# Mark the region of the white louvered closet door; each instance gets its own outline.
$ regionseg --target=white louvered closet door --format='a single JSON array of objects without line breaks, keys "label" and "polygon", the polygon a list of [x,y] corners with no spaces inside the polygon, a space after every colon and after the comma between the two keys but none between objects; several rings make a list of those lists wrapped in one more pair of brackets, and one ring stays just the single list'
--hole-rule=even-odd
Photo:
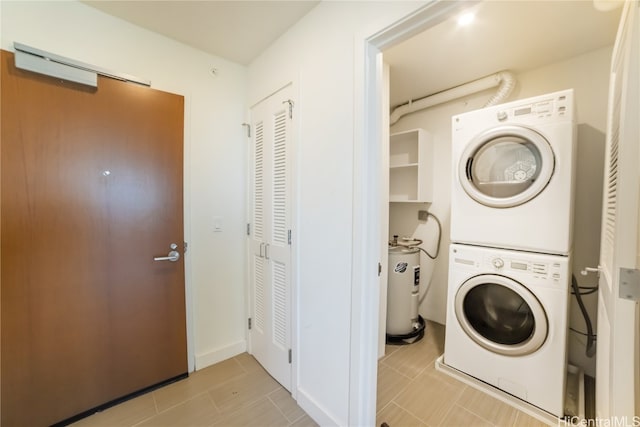
[{"label": "white louvered closet door", "polygon": [[636,303],[624,298],[625,291],[620,292],[620,283],[627,281],[624,276],[628,274],[623,268],[637,269],[638,222],[640,177],[638,169],[640,129],[639,125],[640,71],[640,19],[639,4],[635,1],[628,1],[625,5],[612,58],[610,85],[602,225],[599,275],[597,339],[596,388],[596,419],[609,419],[613,417],[619,421],[631,422],[634,414],[634,378],[640,374],[634,360],[634,338],[638,327],[635,323]]},{"label": "white louvered closet door", "polygon": [[251,108],[252,154],[250,252],[250,289],[251,309],[250,351],[260,363],[281,385],[290,390],[291,384],[291,248],[290,240],[291,220],[291,174],[290,155],[292,111],[291,90],[290,85]]}]

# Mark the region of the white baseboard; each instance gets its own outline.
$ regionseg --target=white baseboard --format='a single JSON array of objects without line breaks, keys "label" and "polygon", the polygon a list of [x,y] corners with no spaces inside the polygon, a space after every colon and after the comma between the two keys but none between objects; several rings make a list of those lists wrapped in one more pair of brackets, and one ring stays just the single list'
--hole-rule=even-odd
[{"label": "white baseboard", "polygon": [[245,339],[232,344],[212,350],[202,354],[196,354],[195,361],[195,369],[198,370],[202,369],[240,354],[246,351],[247,347],[247,343]]},{"label": "white baseboard", "polygon": [[346,425],[346,422],[340,422],[318,404],[302,389],[298,388],[297,391],[297,403],[319,426],[337,426]]}]

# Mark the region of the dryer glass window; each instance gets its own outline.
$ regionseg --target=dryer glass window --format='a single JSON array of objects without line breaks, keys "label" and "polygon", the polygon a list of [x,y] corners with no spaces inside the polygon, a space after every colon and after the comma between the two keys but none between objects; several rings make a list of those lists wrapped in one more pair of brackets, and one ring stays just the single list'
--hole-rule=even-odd
[{"label": "dryer glass window", "polygon": [[485,338],[495,343],[507,345],[516,345],[524,343],[531,338],[535,330],[535,319],[531,308],[523,298],[513,290],[501,285],[493,283],[486,283],[474,287],[466,293],[463,304],[464,314],[472,328]]},{"label": "dryer glass window", "polygon": [[469,159],[467,172],[468,178],[478,191],[484,195],[495,198],[506,198],[516,196],[526,191],[538,179],[542,166],[542,157],[536,145],[526,139],[516,136],[503,136],[488,141],[478,149],[473,157]]}]

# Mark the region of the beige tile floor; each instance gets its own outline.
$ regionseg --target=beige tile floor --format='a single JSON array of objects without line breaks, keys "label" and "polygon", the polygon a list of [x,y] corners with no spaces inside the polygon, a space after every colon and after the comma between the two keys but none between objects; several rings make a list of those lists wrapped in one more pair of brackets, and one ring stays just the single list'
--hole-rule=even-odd
[{"label": "beige tile floor", "polygon": [[380,426],[384,421],[391,427],[442,427],[501,426],[534,427],[547,425],[532,417],[435,369],[435,360],[444,352],[444,326],[428,321],[425,336],[421,341],[405,346],[386,346],[386,353],[379,363],[376,425]]},{"label": "beige tile floor", "polygon": [[189,378],[172,384],[141,396],[81,420],[73,425],[79,427],[97,426],[104,427],[141,427],[232,426],[317,427],[316,423],[300,408],[285,389],[267,374],[251,355],[245,353],[191,374]]},{"label": "beige tile floor", "polygon": [[[296,404],[287,391],[268,375],[252,356],[244,353],[235,357],[194,373],[189,378],[141,396],[79,421],[74,426],[128,427],[245,426],[275,426],[310,427],[318,425]],[[446,427],[499,426],[536,427],[544,424],[502,402],[435,370],[434,362],[444,351],[444,326],[428,322],[425,337],[419,342],[406,346],[387,346],[385,357],[379,361],[376,426],[385,422],[391,427]]]}]

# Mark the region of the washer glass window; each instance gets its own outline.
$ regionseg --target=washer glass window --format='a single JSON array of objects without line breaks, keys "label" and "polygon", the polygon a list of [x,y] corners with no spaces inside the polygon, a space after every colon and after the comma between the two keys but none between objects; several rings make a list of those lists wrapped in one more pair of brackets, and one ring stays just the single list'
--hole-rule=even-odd
[{"label": "washer glass window", "polygon": [[462,154],[459,171],[459,178],[463,188],[470,197],[485,205],[493,207],[512,207],[525,203],[535,197],[546,187],[552,176],[555,165],[553,151],[544,137],[532,129],[526,127],[513,125],[494,128],[479,135],[471,140]]},{"label": "washer glass window", "polygon": [[490,274],[482,274],[471,278],[462,284],[456,294],[454,303],[455,313],[460,326],[471,339],[484,348],[495,353],[513,356],[526,355],[534,352],[540,348],[546,340],[548,331],[548,322],[543,307],[535,296],[524,286],[518,282],[505,276]]},{"label": "washer glass window", "polygon": [[531,308],[519,294],[510,289],[498,284],[490,283],[485,283],[472,288],[466,295],[463,304],[464,313],[471,326],[481,335],[489,340],[500,344],[511,345],[521,344],[531,338],[535,330],[535,319]]}]

